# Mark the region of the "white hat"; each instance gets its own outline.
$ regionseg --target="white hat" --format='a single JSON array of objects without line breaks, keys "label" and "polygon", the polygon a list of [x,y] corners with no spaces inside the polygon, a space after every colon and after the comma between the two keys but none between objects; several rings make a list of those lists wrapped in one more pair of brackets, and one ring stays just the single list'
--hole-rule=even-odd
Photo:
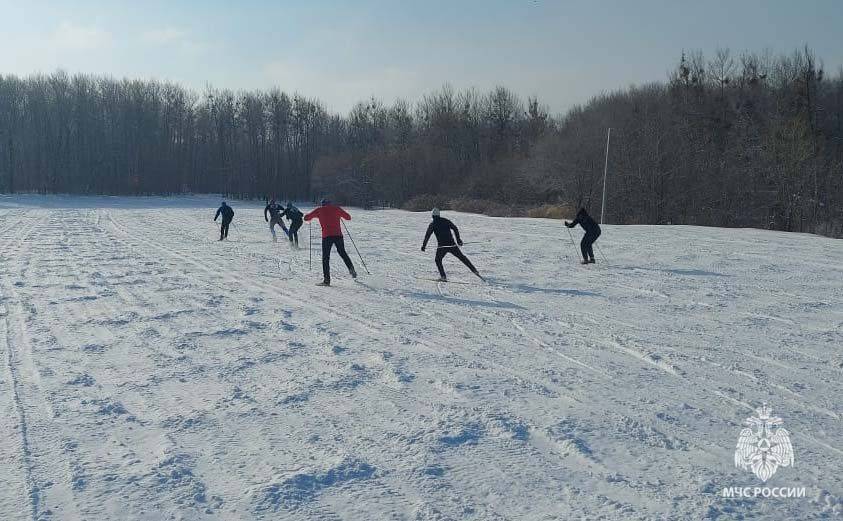
[{"label": "white hat", "polygon": [[435,217],[439,217],[440,215],[440,210],[437,208],[433,208],[432,211],[432,216]]}]

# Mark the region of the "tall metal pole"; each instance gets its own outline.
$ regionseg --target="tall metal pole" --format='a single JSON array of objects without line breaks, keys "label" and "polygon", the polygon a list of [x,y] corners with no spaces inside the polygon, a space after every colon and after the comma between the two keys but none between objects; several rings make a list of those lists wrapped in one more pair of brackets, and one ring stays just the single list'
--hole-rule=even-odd
[{"label": "tall metal pole", "polygon": [[600,224],[603,224],[604,220],[605,205],[606,199],[606,185],[608,164],[609,144],[610,142],[611,128],[608,128],[607,135],[607,139],[604,169],[603,189],[601,211]]}]

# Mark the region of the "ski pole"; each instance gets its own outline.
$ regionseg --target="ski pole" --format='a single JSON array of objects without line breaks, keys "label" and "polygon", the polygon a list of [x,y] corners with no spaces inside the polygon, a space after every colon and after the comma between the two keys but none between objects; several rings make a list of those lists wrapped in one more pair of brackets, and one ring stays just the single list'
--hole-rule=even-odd
[{"label": "ski pole", "polygon": [[[574,248],[575,248],[575,253],[577,249],[576,243],[573,238],[573,233],[572,235],[571,229],[566,226],[569,236],[570,239]],[[575,257],[579,255],[580,254],[576,253]]]},{"label": "ski pole", "polygon": [[[472,245],[491,242],[489,241],[471,241],[467,242],[463,242],[462,245]],[[461,246],[459,245],[456,244],[452,245],[438,246],[437,249],[447,248],[451,248]]]},{"label": "ski pole", "polygon": [[353,238],[344,222],[341,219],[341,221],[346,232],[349,236],[356,251],[367,274],[371,275],[371,274],[368,269],[354,241]]},{"label": "ski pole", "polygon": [[309,271],[312,271],[312,231],[311,222],[308,222],[309,238]]},{"label": "ski pole", "polygon": [[608,263],[608,261],[606,257],[603,253],[601,249],[595,244],[594,247],[598,252],[600,255],[604,260],[604,262]]},{"label": "ski pole", "polygon": [[576,248],[576,244],[573,238],[572,232],[571,232],[570,228],[568,228],[566,227],[571,241],[573,246]]}]

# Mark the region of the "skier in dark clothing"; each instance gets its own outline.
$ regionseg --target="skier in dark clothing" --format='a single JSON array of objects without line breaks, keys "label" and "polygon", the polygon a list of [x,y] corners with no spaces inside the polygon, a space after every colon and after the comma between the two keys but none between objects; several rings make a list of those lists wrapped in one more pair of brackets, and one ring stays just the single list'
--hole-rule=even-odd
[{"label": "skier in dark clothing", "polygon": [[[438,244],[437,252],[435,258],[435,262],[440,275],[440,281],[447,281],[447,277],[443,267],[442,260],[448,253],[452,254],[465,264],[475,275],[484,280],[470,261],[461,251],[457,245],[462,246],[463,244],[458,229],[450,220],[440,217],[440,212],[438,208],[432,209],[432,220],[426,232],[421,249],[424,252],[431,234],[435,234]],[[456,238],[456,244],[452,235],[452,230]]]},{"label": "skier in dark clothing", "polygon": [[291,222],[289,229],[288,235],[291,243],[297,248],[299,247],[298,236],[297,232],[301,227],[303,223],[303,215],[301,211],[290,202],[288,202],[286,207],[280,215],[282,217],[286,215],[287,219]]},{"label": "skier in dark clothing", "polygon": [[265,221],[269,223],[269,227],[274,241],[277,242],[277,237],[274,227],[279,224],[286,236],[290,236],[282,218],[283,214],[281,205],[277,204],[275,199],[272,199],[267,205],[264,210]]},{"label": "skier in dark clothing", "polygon": [[214,219],[215,223],[220,214],[222,218],[220,230],[220,241],[227,239],[230,224],[233,219],[234,213],[233,209],[223,201],[216,213]]},{"label": "skier in dark clothing", "polygon": [[585,234],[581,242],[581,248],[583,259],[582,264],[596,263],[592,246],[597,239],[601,234],[601,229],[598,223],[588,214],[584,208],[581,208],[577,214],[575,219],[570,223],[566,221],[565,224],[568,228],[572,228],[579,224],[584,228]]},{"label": "skier in dark clothing", "polygon": [[310,221],[314,218],[318,218],[322,229],[322,248],[323,282],[319,283],[320,286],[330,286],[331,281],[330,274],[330,257],[331,249],[335,245],[338,253],[343,260],[353,279],[357,276],[354,266],[344,247],[344,240],[341,228],[341,219],[351,220],[351,216],[340,207],[332,204],[327,200],[323,199],[320,206],[303,217],[304,221]]}]

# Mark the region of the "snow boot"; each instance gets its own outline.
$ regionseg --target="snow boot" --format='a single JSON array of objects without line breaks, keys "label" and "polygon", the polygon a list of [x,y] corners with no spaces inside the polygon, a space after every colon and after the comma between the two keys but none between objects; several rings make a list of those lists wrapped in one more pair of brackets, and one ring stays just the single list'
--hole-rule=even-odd
[{"label": "snow boot", "polygon": [[353,269],[351,269],[350,272],[351,277],[354,279],[358,278],[357,277],[357,274],[355,270]]},{"label": "snow boot", "polygon": [[316,284],[317,286],[328,287],[330,286],[330,281],[323,280],[323,281]]}]

